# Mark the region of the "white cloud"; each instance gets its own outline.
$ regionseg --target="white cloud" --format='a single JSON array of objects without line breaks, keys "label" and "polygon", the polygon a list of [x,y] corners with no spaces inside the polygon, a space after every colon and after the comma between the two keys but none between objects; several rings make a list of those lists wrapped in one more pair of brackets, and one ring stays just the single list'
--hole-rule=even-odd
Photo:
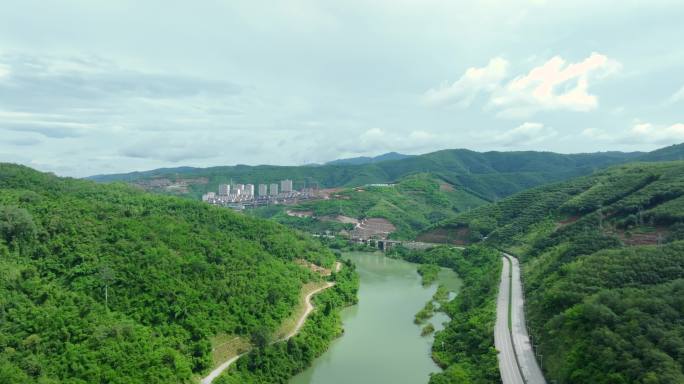
[{"label": "white cloud", "polygon": [[634,145],[652,144],[660,146],[684,142],[684,123],[677,123],[669,125],[660,125],[647,122],[636,121],[629,130],[621,132],[615,133],[600,129],[590,128],[582,130],[582,135],[593,140],[598,140],[611,143],[618,143]]},{"label": "white cloud", "polygon": [[[351,135],[342,140],[337,139],[336,143],[331,143],[331,147],[337,152],[337,157],[350,157],[362,155],[376,155],[384,152],[397,151],[408,153],[422,153],[446,145],[451,142],[456,143],[456,137],[452,134],[447,132],[439,133],[430,132],[423,130],[415,130],[407,132],[393,131],[389,131],[379,128],[372,128],[364,131],[357,135]],[[331,138],[325,138],[326,142]]]},{"label": "white cloud", "polygon": [[588,92],[590,80],[603,78],[619,70],[621,66],[618,62],[598,53],[592,53],[589,57],[577,63],[570,63],[558,56],[552,58],[545,63],[530,70],[528,74],[516,77],[503,87],[497,89],[492,95],[491,105],[501,108],[499,115],[505,117],[528,116],[540,110],[556,110],[589,111],[598,108],[598,97]]},{"label": "white cloud", "polygon": [[416,130],[418,131],[413,131],[409,134],[408,138],[413,141],[416,142],[424,141],[428,141],[432,140],[436,138],[436,135],[432,133],[422,130]]},{"label": "white cloud", "polygon": [[543,110],[556,110],[589,111],[598,108],[598,97],[589,92],[590,81],[603,78],[618,71],[621,67],[620,63],[602,54],[594,53],[578,63],[569,63],[558,55],[543,64],[533,68],[526,74],[518,76],[506,82],[509,63],[504,59],[498,57],[490,60],[487,66],[479,68],[471,67],[459,79],[450,85],[446,84],[426,92],[423,96],[427,104],[438,104],[455,103],[463,107],[468,107],[479,93],[490,93],[489,105],[499,110],[498,116],[523,118]]},{"label": "white cloud", "polygon": [[539,143],[547,140],[557,135],[557,132],[553,128],[544,126],[544,124],[535,122],[526,122],[510,130],[494,135],[493,140],[501,145],[505,147],[520,146],[524,146]]},{"label": "white cloud", "polygon": [[451,84],[442,84],[440,87],[431,89],[424,93],[423,99],[426,104],[433,105],[445,104],[456,101],[462,106],[467,107],[480,92],[492,92],[507,75],[509,63],[505,60],[497,57],[490,60],[488,64],[484,67],[469,67],[459,79]]},{"label": "white cloud", "polygon": [[635,139],[639,142],[647,142],[659,144],[670,144],[684,142],[684,123],[678,123],[667,126],[662,126],[641,122],[635,124],[630,131],[629,136]]}]

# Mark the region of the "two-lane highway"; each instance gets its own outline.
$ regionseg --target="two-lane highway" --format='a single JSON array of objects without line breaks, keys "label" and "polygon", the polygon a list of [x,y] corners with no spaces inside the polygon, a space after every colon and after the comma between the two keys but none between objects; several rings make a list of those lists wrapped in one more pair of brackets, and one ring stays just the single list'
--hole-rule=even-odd
[{"label": "two-lane highway", "polygon": [[509,318],[508,320],[511,279],[510,268],[511,264],[508,258],[502,257],[503,264],[497,303],[497,316],[495,328],[495,347],[499,351],[498,356],[499,367],[503,384],[523,384],[524,382],[519,368],[518,367],[509,328]]},{"label": "two-lane highway", "polygon": [[521,371],[526,383],[531,384],[545,384],[546,382],[535,356],[527,329],[524,308],[524,301],[523,290],[520,275],[520,269],[518,259],[509,255],[504,255],[509,258],[512,265],[512,280],[511,309],[510,313],[511,317],[511,332],[513,344]]},{"label": "two-lane highway", "polygon": [[501,376],[503,384],[547,384],[535,357],[525,323],[524,306],[524,300],[518,260],[514,257],[504,253],[502,258],[503,266],[497,304],[497,317],[495,329],[495,346],[499,352],[498,357]]}]

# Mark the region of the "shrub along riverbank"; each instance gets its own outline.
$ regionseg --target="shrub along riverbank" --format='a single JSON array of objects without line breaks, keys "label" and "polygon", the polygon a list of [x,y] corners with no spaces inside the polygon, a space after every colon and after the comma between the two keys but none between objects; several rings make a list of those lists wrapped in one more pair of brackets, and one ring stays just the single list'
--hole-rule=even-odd
[{"label": "shrub along riverbank", "polygon": [[353,264],[345,261],[345,266],[331,277],[336,285],[314,296],[315,309],[310,315],[299,333],[287,341],[271,344],[266,340],[254,346],[256,348],[242,358],[232,367],[215,381],[216,384],[285,383],[293,376],[308,367],[314,359],[326,351],[331,341],[342,333],[342,325],[339,313],[342,308],[356,303],[359,280]]},{"label": "shrub along riverbank", "polygon": [[446,247],[438,247],[423,251],[409,250],[399,247],[389,252],[387,256],[400,258],[416,263],[436,265],[453,269],[463,281],[463,286],[455,298],[444,305],[444,310],[451,319],[444,329],[436,333],[432,351],[433,360],[445,371],[431,375],[429,384],[465,383],[500,383],[497,359],[497,354],[494,344],[493,332],[496,319],[496,299],[501,265],[499,252],[489,247],[474,246],[463,250]]}]

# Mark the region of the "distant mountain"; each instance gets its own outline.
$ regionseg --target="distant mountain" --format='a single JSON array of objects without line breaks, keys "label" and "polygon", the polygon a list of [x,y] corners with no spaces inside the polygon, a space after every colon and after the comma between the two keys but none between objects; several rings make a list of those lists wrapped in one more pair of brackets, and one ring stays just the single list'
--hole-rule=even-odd
[{"label": "distant mountain", "polygon": [[399,160],[411,157],[414,155],[407,155],[395,152],[390,152],[374,157],[360,157],[341,159],[336,160],[325,163],[327,165],[359,165],[391,160]]},{"label": "distant mountain", "polygon": [[123,174],[94,176],[90,178],[100,182],[123,181],[135,184],[149,191],[176,194],[198,199],[204,192],[217,190],[218,184],[233,181],[237,183],[270,183],[285,179],[293,179],[295,189],[307,186],[329,188],[379,183],[395,182],[406,176],[418,173],[430,173],[485,200],[495,200],[532,187],[588,174],[608,166],[635,161],[651,161],[648,154],[657,154],[658,160],[677,159],[684,153],[684,147],[667,148],[649,153],[637,152],[606,152],[575,154],[561,154],[550,152],[520,151],[516,152],[477,152],[465,149],[450,149],[394,160],[386,160],[363,164],[328,164],[317,166],[276,166],[268,165],[250,166],[244,165],[203,168],[173,168]]},{"label": "distant mountain", "polygon": [[637,159],[643,161],[663,161],[680,160],[684,160],[684,143],[673,145],[667,147],[661,148],[645,154]]},{"label": "distant mountain", "polygon": [[186,166],[180,166],[182,167],[166,168],[162,168],[145,171],[138,171],[122,174],[105,174],[89,176],[86,179],[103,182],[114,181],[132,181],[149,177],[155,177],[161,174],[186,174],[202,170],[202,168],[198,168]]}]

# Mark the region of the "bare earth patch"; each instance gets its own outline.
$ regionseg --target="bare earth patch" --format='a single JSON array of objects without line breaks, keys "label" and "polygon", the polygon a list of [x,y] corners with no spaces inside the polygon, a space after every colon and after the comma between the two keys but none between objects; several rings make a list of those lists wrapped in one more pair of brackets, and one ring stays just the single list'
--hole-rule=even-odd
[{"label": "bare earth patch", "polygon": [[289,216],[296,217],[304,218],[302,217],[312,217],[313,215],[313,211],[302,211],[290,210],[286,210],[286,214]]},{"label": "bare earth patch", "polygon": [[455,189],[455,187],[451,184],[445,182],[441,182],[439,185],[439,190],[445,192],[453,192]]},{"label": "bare earth patch", "polygon": [[331,269],[326,268],[322,267],[303,259],[295,259],[294,261],[295,263],[308,269],[315,273],[316,273],[322,276],[328,276],[332,273]]},{"label": "bare earth patch", "polygon": [[389,220],[382,218],[367,218],[358,223],[352,232],[352,237],[359,239],[369,239],[373,238],[380,239],[387,239],[388,235],[396,230],[396,228]]},{"label": "bare earth patch", "polygon": [[320,222],[321,221],[330,221],[337,222],[345,224],[356,224],[360,221],[358,219],[341,215],[337,215],[335,216],[323,216],[319,217]]}]

